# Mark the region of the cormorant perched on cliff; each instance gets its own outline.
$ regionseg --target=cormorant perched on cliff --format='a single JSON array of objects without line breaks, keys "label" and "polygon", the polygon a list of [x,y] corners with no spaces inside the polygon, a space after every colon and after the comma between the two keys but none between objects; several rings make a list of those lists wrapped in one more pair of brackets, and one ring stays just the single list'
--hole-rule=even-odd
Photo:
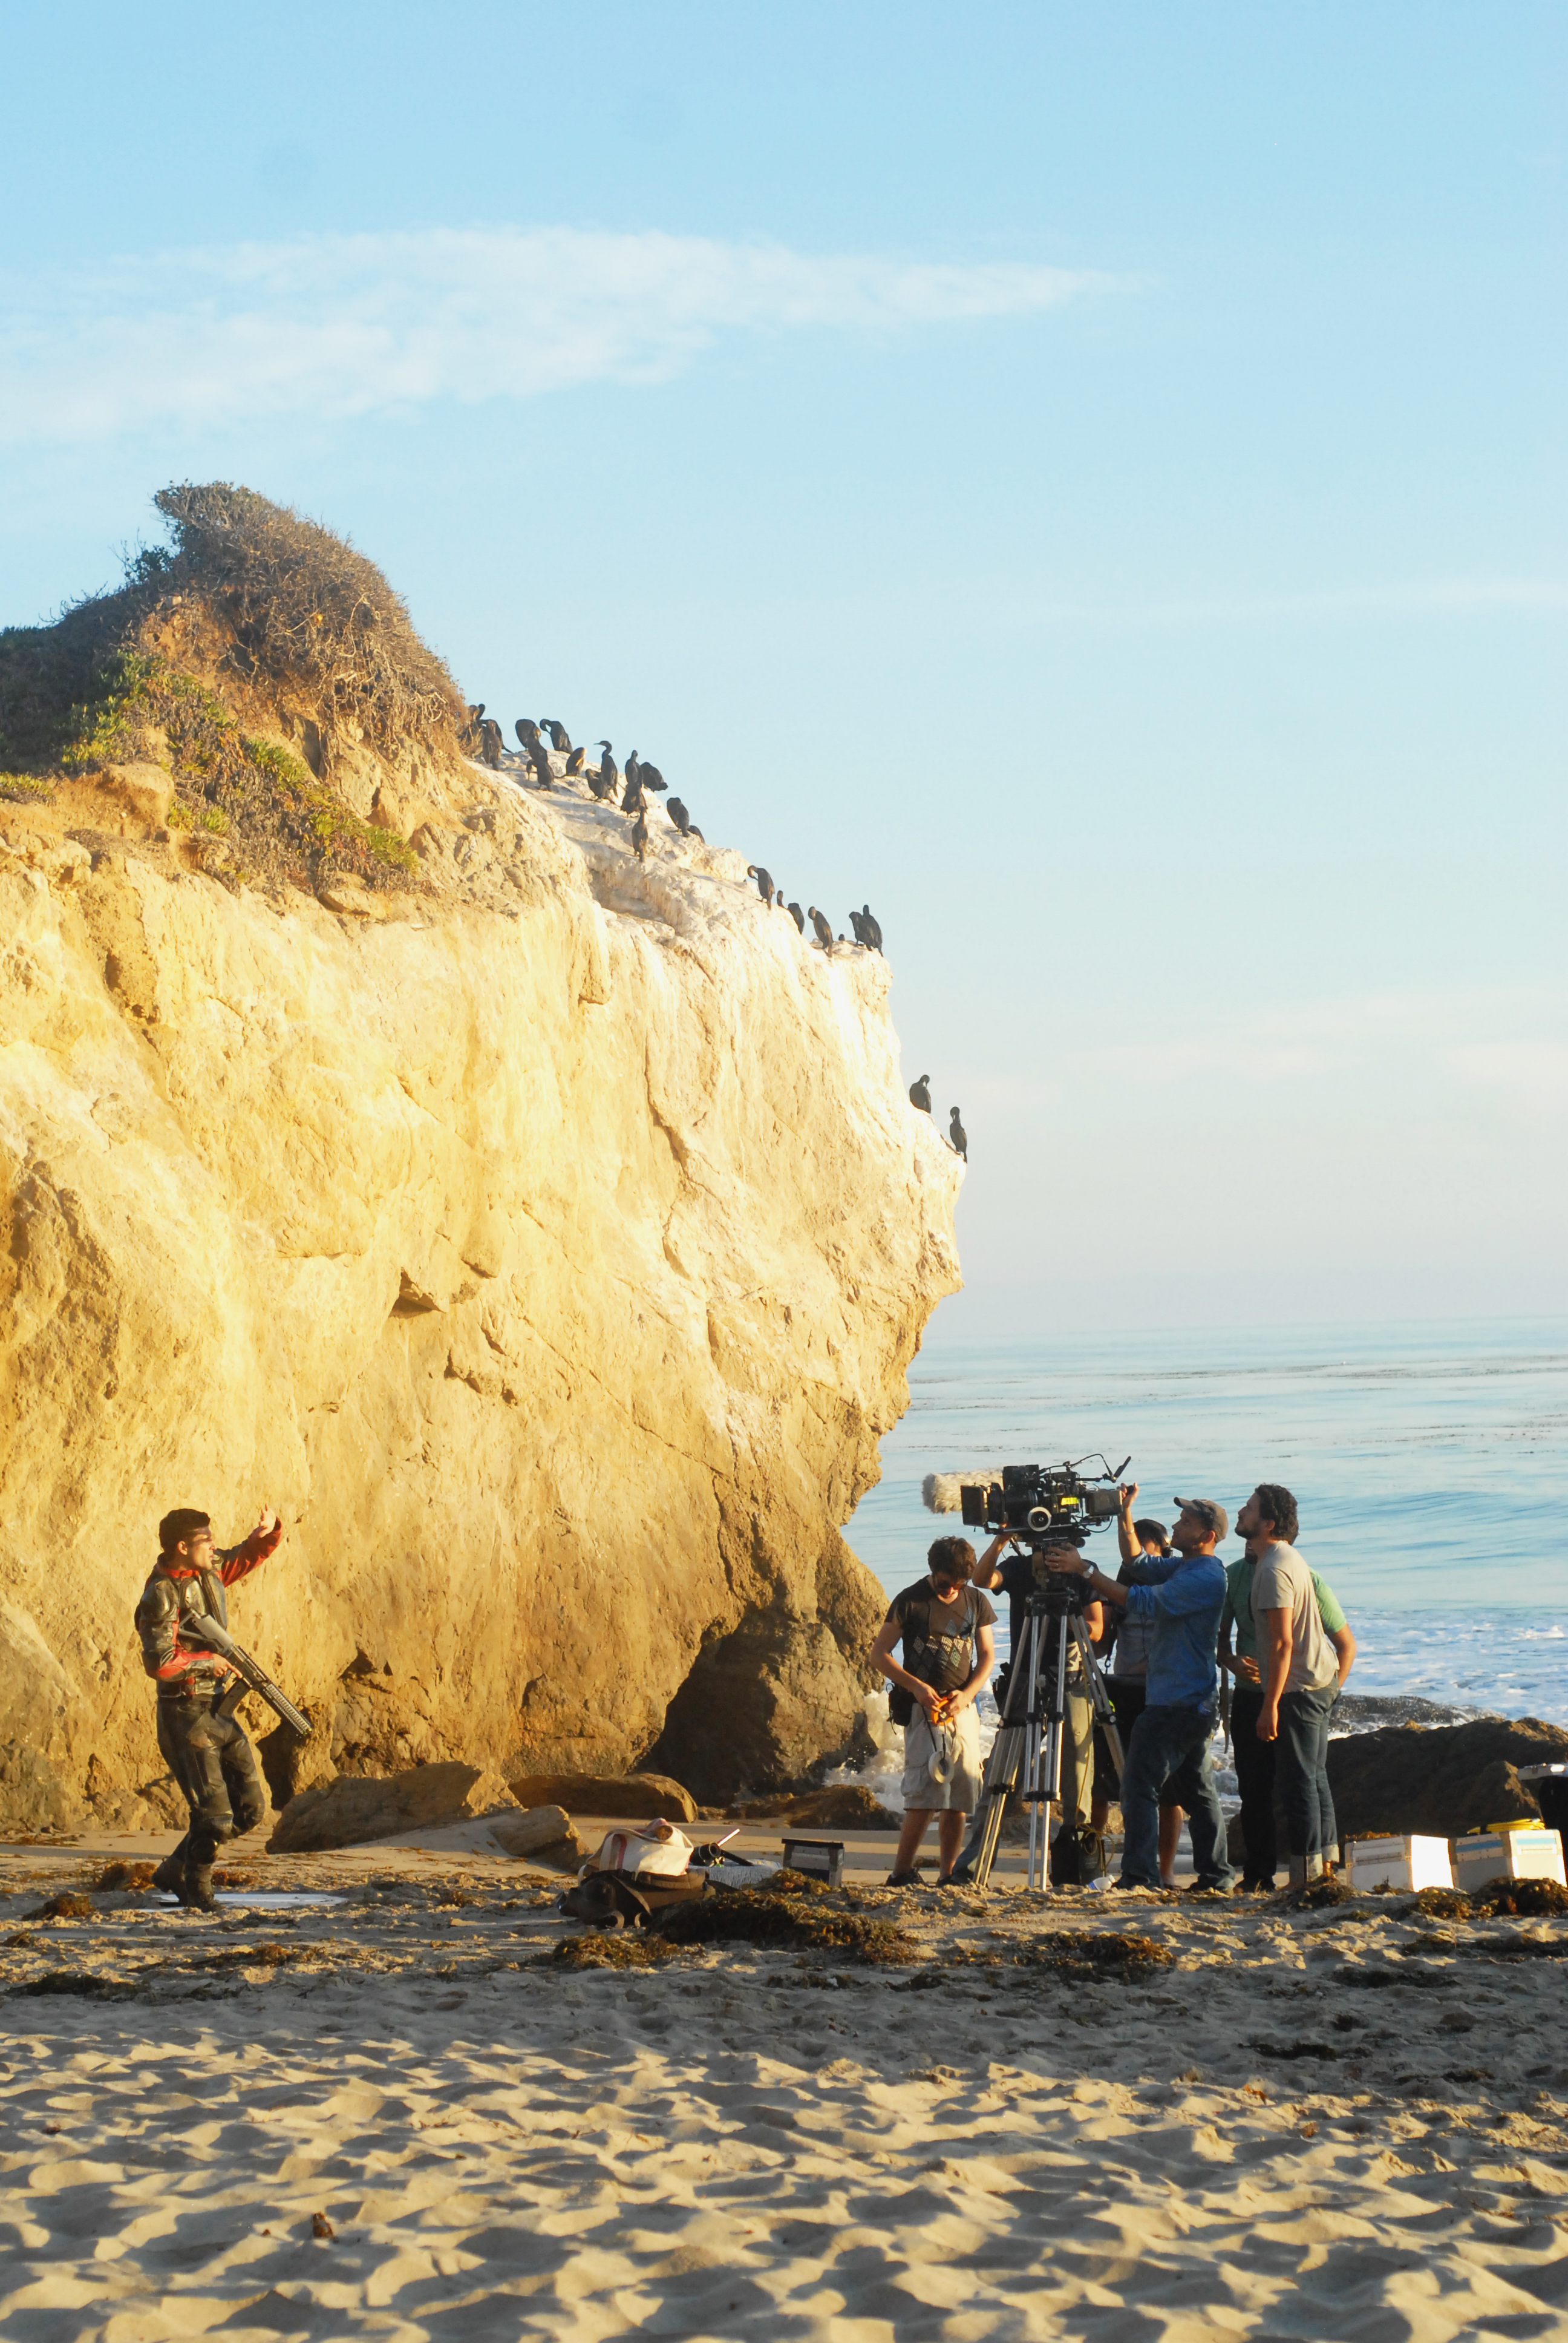
[{"label": "cormorant perched on cliff", "polygon": [[805,929],[805,916],[801,907],[795,901],[791,901],[785,907],[802,935]]},{"label": "cormorant perched on cliff", "polygon": [[603,751],[598,769],[598,784],[591,783],[596,798],[602,800],[613,800],[618,778],[618,769],[611,752],[611,744],[608,739],[598,742]]},{"label": "cormorant perched on cliff", "polygon": [[574,745],[564,727],[556,719],[540,719],[540,728],[549,734],[552,747],[558,753],[569,754]]},{"label": "cormorant perched on cliff", "polygon": [[625,769],[626,779],[628,784],[634,782],[640,767],[640,759],[635,748],[628,757]]},{"label": "cormorant perched on cliff", "polygon": [[668,784],[656,766],[644,762],[638,768],[641,787],[646,790],[663,792],[667,790]]},{"label": "cormorant perched on cliff", "polygon": [[539,741],[539,727],[531,719],[520,719],[515,720],[515,729],[526,753],[530,753]]},{"label": "cormorant perched on cliff", "polygon": [[480,719],[478,729],[481,759],[493,769],[499,769],[504,741],[500,726],[496,719]]},{"label": "cormorant perched on cliff", "polygon": [[871,948],[880,952],[883,948],[883,938],[879,924],[870,911],[867,904],[862,906],[862,919],[866,932],[865,939]]},{"label": "cormorant perched on cliff", "polygon": [[808,908],[808,915],[810,919],[818,940],[826,951],[830,950],[835,940],[829,922],[815,906]]},{"label": "cormorant perched on cliff", "polygon": [[579,746],[571,750],[566,768],[567,776],[577,777],[583,775],[585,764],[586,748]]},{"label": "cormorant perched on cliff", "polygon": [[765,904],[770,905],[777,891],[770,873],[763,866],[748,866],[747,875],[756,880],[761,899]]},{"label": "cormorant perched on cliff", "polygon": [[960,1110],[956,1105],[950,1111],[950,1140],[954,1150],[967,1163],[967,1136],[960,1118]]},{"label": "cormorant perched on cliff", "polygon": [[668,799],[667,810],[677,830],[683,837],[691,834],[689,812],[682,800],[676,795]]},{"label": "cormorant perched on cliff", "polygon": [[536,739],[529,751],[529,760],[537,785],[542,788],[553,788],[553,776],[548,759],[548,754],[540,739]]},{"label": "cormorant perched on cliff", "polygon": [[849,915],[853,935],[856,942],[869,949],[869,938],[860,913],[852,910]]},{"label": "cormorant perched on cliff", "polygon": [[909,1094],[911,1105],[930,1115],[932,1111],[932,1104],[929,1087],[930,1076],[923,1073],[910,1087]]},{"label": "cormorant perched on cliff", "polygon": [[697,825],[689,822],[686,833],[689,837],[697,839],[700,842],[706,843],[704,834]]},{"label": "cormorant perched on cliff", "polygon": [[645,860],[648,837],[645,808],[639,806],[638,817],[631,834],[631,844],[640,861]]},{"label": "cormorant perched on cliff", "polygon": [[629,763],[626,774],[626,783],[621,800],[621,810],[628,813],[641,814],[645,802],[642,789],[640,770],[633,771]]}]

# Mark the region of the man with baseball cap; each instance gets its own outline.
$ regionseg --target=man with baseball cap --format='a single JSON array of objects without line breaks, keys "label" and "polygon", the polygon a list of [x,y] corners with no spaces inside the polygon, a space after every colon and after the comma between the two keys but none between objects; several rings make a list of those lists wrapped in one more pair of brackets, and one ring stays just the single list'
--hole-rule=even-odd
[{"label": "man with baseball cap", "polygon": [[1213,1780],[1212,1740],[1218,1684],[1215,1646],[1227,1582],[1214,1548],[1230,1533],[1227,1511],[1216,1501],[1177,1499],[1179,1516],[1171,1534],[1172,1554],[1131,1564],[1127,1584],[1108,1577],[1081,1554],[1060,1551],[1051,1556],[1052,1568],[1082,1574],[1098,1598],[1151,1624],[1146,1701],[1127,1745],[1121,1787],[1124,1840],[1120,1886],[1159,1888],[1158,1813],[1162,1791],[1188,1811],[1198,1886],[1228,1894],[1236,1876],[1228,1861],[1224,1822]]}]

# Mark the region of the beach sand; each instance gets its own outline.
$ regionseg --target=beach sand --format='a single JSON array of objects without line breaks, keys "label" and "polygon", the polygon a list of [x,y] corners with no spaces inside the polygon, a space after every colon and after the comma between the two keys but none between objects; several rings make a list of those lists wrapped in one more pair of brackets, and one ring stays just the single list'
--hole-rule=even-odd
[{"label": "beach sand", "polygon": [[[561,1880],[494,1855],[478,1826],[308,1860],[236,1855],[233,1869],[266,1889],[333,1892],[334,1905],[191,1916],[127,1894],[95,1896],[90,1917],[28,1918],[46,1895],[90,1883],[106,1853],[157,1854],[167,1842],[0,1854],[0,2182],[4,2188],[0,2324],[8,2343],[154,2343],[217,2330],[226,2338],[740,2337],[867,2343],[1016,2338],[1568,2336],[1568,1922],[1440,1920],[1390,1895],[1321,1908],[1212,1899],[880,1891],[886,1843],[857,1842],[861,1913],[900,1922],[918,1941],[912,1964],[868,1968],[841,1955],[729,1946],[676,1955],[657,1971],[568,1971],[551,1954],[576,1929],[552,1909]],[[1029,1962],[1043,1930],[1140,1931],[1175,1957],[1140,1982],[1092,1982]]]}]

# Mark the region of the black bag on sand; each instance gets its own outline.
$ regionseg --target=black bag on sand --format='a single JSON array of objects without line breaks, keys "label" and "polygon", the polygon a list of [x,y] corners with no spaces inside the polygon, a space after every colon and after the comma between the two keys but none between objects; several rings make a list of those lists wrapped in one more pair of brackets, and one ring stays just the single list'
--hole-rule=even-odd
[{"label": "black bag on sand", "polygon": [[1103,1835],[1092,1829],[1063,1825],[1052,1845],[1050,1861],[1050,1876],[1053,1886],[1086,1886],[1106,1869]]}]

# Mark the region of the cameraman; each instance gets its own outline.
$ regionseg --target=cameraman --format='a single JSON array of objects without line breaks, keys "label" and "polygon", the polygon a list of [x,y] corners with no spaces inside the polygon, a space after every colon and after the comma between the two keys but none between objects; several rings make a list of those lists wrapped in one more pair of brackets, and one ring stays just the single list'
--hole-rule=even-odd
[{"label": "cameraman", "polygon": [[[1062,1827],[1081,1835],[1092,1826],[1094,1758],[1093,1713],[1076,1643],[1070,1643],[1059,1801]],[[976,1584],[1008,1594],[1010,1607],[1010,1659],[995,1687],[999,1706],[1005,1709],[1010,1672],[1024,1649],[1028,1599],[1039,1591],[1033,1551],[1019,1547],[1005,1533],[997,1537],[980,1558],[975,1573]],[[1066,1631],[1063,1620],[1041,1621],[1037,1681],[1054,1686],[1060,1639]],[[1100,1644],[1106,1626],[1105,1614],[1098,1601],[1085,1602],[1081,1618],[1091,1644]]]},{"label": "cameraman", "polygon": [[[1124,1755],[1134,1726],[1146,1704],[1149,1647],[1152,1637],[1152,1621],[1121,1613],[1111,1618],[1106,1682]],[[1151,1518],[1133,1519],[1132,1511],[1140,1488],[1133,1483],[1119,1492],[1118,1541],[1122,1561],[1117,1583],[1125,1586],[1135,1583],[1140,1564],[1169,1558],[1172,1551],[1164,1524]],[[1161,1885],[1173,1887],[1183,1811],[1168,1785],[1160,1799],[1158,1857]],[[1103,1833],[1113,1795],[1119,1798],[1119,1787],[1107,1748],[1102,1775],[1098,1757],[1104,1735],[1096,1728],[1097,1758],[1093,1827]]]},{"label": "cameraman", "polygon": [[1119,1612],[1152,1622],[1144,1707],[1134,1725],[1121,1787],[1125,1837],[1120,1886],[1159,1888],[1158,1813],[1161,1791],[1176,1798],[1189,1814],[1198,1886],[1228,1894],[1236,1877],[1225,1854],[1225,1826],[1213,1779],[1212,1738],[1218,1680],[1214,1644],[1227,1584],[1214,1548],[1230,1529],[1225,1508],[1212,1501],[1175,1499],[1181,1513],[1171,1534],[1174,1558],[1132,1564],[1133,1584],[1123,1586],[1070,1548],[1049,1555],[1051,1568],[1083,1574],[1095,1594]]},{"label": "cameraman", "polygon": [[[936,1540],[929,1549],[927,1579],[896,1595],[871,1647],[872,1661],[892,1683],[890,1713],[905,1728],[904,1815],[890,1886],[919,1885],[916,1857],[933,1812],[939,1815],[940,1885],[948,1883],[963,1840],[965,1821],[979,1803],[982,1778],[974,1698],[990,1674],[994,1658],[994,1611],[970,1581],[976,1568],[973,1549],[963,1538],[950,1536]],[[892,1646],[902,1641],[903,1664],[892,1659]]]}]

